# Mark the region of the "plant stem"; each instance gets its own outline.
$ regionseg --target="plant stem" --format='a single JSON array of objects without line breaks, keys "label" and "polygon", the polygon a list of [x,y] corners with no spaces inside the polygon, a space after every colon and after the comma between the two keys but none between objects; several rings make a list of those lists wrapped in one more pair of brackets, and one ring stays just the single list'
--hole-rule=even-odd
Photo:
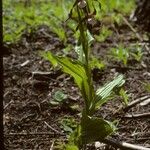
[{"label": "plant stem", "polygon": [[78,18],[79,20],[79,25],[80,39],[79,39],[81,43],[82,47],[82,50],[80,54],[81,61],[84,65],[85,70],[87,75],[88,81],[87,80],[88,84],[88,91],[89,91],[87,96],[87,100],[85,100],[87,104],[86,105],[86,112],[88,116],[89,114],[89,110],[93,96],[94,92],[94,89],[92,81],[91,69],[89,65],[89,45],[88,41],[87,28],[85,24],[86,23],[82,21],[80,10],[78,9],[81,9],[77,7]]},{"label": "plant stem", "polygon": [[[89,115],[90,112],[89,111],[90,106],[92,101],[92,99],[94,96],[94,89],[92,81],[92,76],[91,69],[89,63],[89,58],[90,54],[89,45],[87,31],[86,23],[83,20],[81,16],[82,16],[82,12],[81,12],[79,7],[77,7],[78,18],[79,24],[80,39],[79,39],[81,43],[82,48],[82,52],[81,50],[80,55],[81,61],[84,65],[85,71],[86,71],[88,87],[88,91],[89,91],[87,96],[85,100],[86,110],[87,115]],[[88,3],[87,4],[88,6]]]}]

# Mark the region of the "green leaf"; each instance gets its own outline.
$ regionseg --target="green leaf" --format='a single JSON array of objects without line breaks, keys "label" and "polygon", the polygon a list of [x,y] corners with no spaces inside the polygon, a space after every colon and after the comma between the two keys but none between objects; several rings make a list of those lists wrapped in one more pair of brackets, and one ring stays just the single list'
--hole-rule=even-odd
[{"label": "green leaf", "polygon": [[74,131],[70,134],[68,145],[75,145],[80,149],[81,146],[82,148],[81,134],[81,125],[78,125]]},{"label": "green leaf", "polygon": [[81,124],[82,128],[81,131],[81,135],[83,144],[92,143],[90,142],[100,141],[107,137],[109,135],[113,133],[116,128],[115,128],[113,124],[101,118],[92,117],[88,116],[83,116]]},{"label": "green leaf", "polygon": [[63,125],[63,129],[65,132],[69,132],[72,133],[73,132],[72,128],[64,124]]},{"label": "green leaf", "polygon": [[62,119],[60,123],[64,131],[67,132],[72,133],[77,126],[77,124],[74,118],[68,117],[63,119]]},{"label": "green leaf", "polygon": [[114,79],[114,80],[109,83],[108,83],[101,88],[100,88],[96,91],[96,95],[94,101],[94,103],[92,103],[91,110],[99,108],[102,104],[106,103],[109,99],[107,99],[108,95],[109,97],[110,95],[114,89],[122,86],[125,82],[124,78],[123,80],[123,75],[119,75],[119,76]]},{"label": "green leaf", "polygon": [[94,39],[90,32],[88,30],[87,33],[88,40],[89,46],[94,40]]},{"label": "green leaf", "polygon": [[66,150],[79,150],[77,146],[72,144],[73,145],[67,144],[66,146]]},{"label": "green leaf", "polygon": [[84,79],[86,80],[87,78],[84,68],[80,63],[76,61],[76,62],[69,59],[70,58],[64,57],[56,56],[49,52],[46,53],[45,52],[43,56],[47,59],[55,66],[59,64],[62,68],[63,71],[74,77],[75,81],[81,90],[82,86],[82,83]]},{"label": "green leaf", "polygon": [[100,42],[104,42],[108,37],[112,35],[112,31],[107,28],[104,26],[102,26],[101,32],[102,33],[98,35],[94,35],[97,41]]},{"label": "green leaf", "polygon": [[129,49],[127,48],[125,48],[121,45],[119,45],[118,48],[112,48],[111,51],[111,55],[116,59],[119,61],[122,61],[125,66],[126,66],[128,61],[129,55]]},{"label": "green leaf", "polygon": [[125,92],[123,88],[121,88],[119,92],[119,93],[123,99],[124,102],[127,107],[128,104],[128,95],[126,94],[126,90]]},{"label": "green leaf", "polygon": [[50,61],[55,68],[58,64],[57,60],[56,60],[54,56],[53,58],[53,55],[49,52],[45,53],[47,52],[40,52],[40,55],[44,57],[46,59]]},{"label": "green leaf", "polygon": [[65,94],[61,91],[57,91],[57,93],[56,91],[53,98],[56,100],[54,101],[61,102],[66,99],[67,99],[67,94]]},{"label": "green leaf", "polygon": [[74,78],[75,82],[78,86],[80,90],[85,101],[87,107],[89,106],[89,102],[91,99],[90,94],[91,91],[94,96],[94,90],[91,89],[89,83],[88,84],[88,79],[84,66],[78,61],[74,61],[66,57],[64,57],[56,56],[49,52],[42,54],[45,58],[49,60],[54,66],[60,65],[63,71],[64,72],[70,75]]},{"label": "green leaf", "polygon": [[104,69],[105,65],[102,61],[98,60],[96,57],[92,57],[91,62],[90,60],[90,65],[91,69],[97,68],[100,69]]},{"label": "green leaf", "polygon": [[150,93],[150,83],[146,82],[148,83],[144,83],[143,81],[142,85],[143,84],[145,90],[149,93]]}]

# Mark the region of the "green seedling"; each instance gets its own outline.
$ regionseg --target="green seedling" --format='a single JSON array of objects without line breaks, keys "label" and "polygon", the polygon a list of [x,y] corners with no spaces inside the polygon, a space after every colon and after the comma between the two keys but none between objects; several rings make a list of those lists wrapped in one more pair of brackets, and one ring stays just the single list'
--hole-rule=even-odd
[{"label": "green seedling", "polygon": [[101,1],[102,8],[101,13],[97,13],[97,15],[96,16],[100,18],[102,21],[102,23],[104,19],[105,20],[104,18],[106,17],[110,17],[110,21],[107,22],[111,22],[107,24],[111,25],[109,24],[113,23],[112,24],[115,22],[119,25],[123,24],[122,23],[122,18],[120,14],[126,15],[130,15],[132,11],[133,10],[134,10],[136,5],[135,4],[135,0],[113,0],[115,1],[111,0],[101,0],[100,3]]},{"label": "green seedling", "polygon": [[128,102],[129,98],[127,93],[122,87],[119,92],[119,93],[122,98],[125,105],[126,107],[128,104]]},{"label": "green seedling", "polygon": [[128,66],[127,65],[129,58],[132,59],[133,59],[139,62],[141,61],[143,54],[141,47],[137,46],[133,48],[134,47],[126,48],[121,45],[120,45],[116,48],[112,48],[111,51],[111,56],[116,60],[120,62],[123,62],[124,66]]},{"label": "green seedling", "polygon": [[105,67],[105,63],[97,58],[93,56],[93,58],[92,56],[89,64],[91,69],[97,68],[101,70],[103,70]]},{"label": "green seedling", "polygon": [[63,117],[65,118],[61,119],[60,124],[61,124],[61,128],[66,132],[70,134],[70,133],[74,133],[73,132],[76,128],[77,127],[77,123],[74,118],[70,117]]},{"label": "green seedling", "polygon": [[136,46],[134,51],[131,52],[131,56],[134,57],[132,58],[139,62],[141,61],[143,55],[142,48],[138,46]]},{"label": "green seedling", "polygon": [[57,3],[52,1],[48,1],[48,3],[44,2],[39,2],[35,0],[31,0],[31,2],[29,6],[25,6],[23,2],[19,2],[16,0],[13,1],[9,0],[5,0],[3,4],[4,11],[3,15],[4,41],[7,42],[17,42],[20,38],[24,31],[25,30],[35,28],[41,25],[45,25],[49,26],[52,31],[59,37],[62,42],[66,42],[66,32],[62,27],[62,22],[64,21],[68,14],[68,12],[71,6],[71,1],[61,0],[58,5]]},{"label": "green seedling", "polygon": [[67,94],[63,94],[65,93],[61,91],[56,91],[53,97],[53,99],[54,100],[50,101],[50,104],[53,106],[57,106],[61,104],[65,103],[66,99],[68,98]]},{"label": "green seedling", "polygon": [[132,10],[135,6],[135,1],[133,0],[121,0],[123,1],[117,0],[113,1],[111,0],[107,0],[109,1],[105,1],[105,3],[108,7],[110,13],[112,10],[117,10],[122,13],[127,14],[132,11]]},{"label": "green seedling", "polygon": [[108,27],[102,26],[101,31],[102,32],[98,35],[96,35],[94,36],[97,41],[100,42],[104,42],[110,35],[111,37],[112,31],[107,28]]},{"label": "green seedling", "polygon": [[54,67],[60,67],[64,73],[66,73],[73,77],[75,82],[77,85],[83,97],[84,103],[81,114],[81,118],[76,128],[72,133],[69,138],[68,143],[65,148],[67,150],[85,150],[87,144],[97,141],[101,141],[109,135],[111,135],[116,129],[112,122],[110,122],[102,118],[94,117],[94,115],[99,108],[105,103],[109,100],[108,98],[111,94],[115,88],[120,88],[124,83],[123,75],[118,76],[112,81],[106,84],[102,87],[94,90],[94,86],[92,78],[92,68],[90,64],[90,59],[91,53],[90,46],[93,40],[91,33],[96,21],[95,14],[96,16],[96,11],[95,7],[98,6],[100,10],[101,6],[98,0],[75,0],[72,8],[69,14],[69,20],[73,20],[77,25],[76,30],[79,31],[78,46],[79,48],[77,52],[78,59],[72,59],[68,57],[59,56],[52,54],[49,50],[49,52],[42,53],[43,57],[50,61]]},{"label": "green seedling", "polygon": [[112,48],[111,51],[111,56],[115,59],[120,62],[123,62],[124,65],[127,66],[127,64],[129,56],[129,51],[126,47],[125,49],[122,45],[120,45],[116,48]]},{"label": "green seedling", "polygon": [[[27,5],[25,4],[29,1],[8,0],[4,0],[6,1],[3,1],[3,21],[4,41],[7,42],[15,42],[19,40],[21,36],[25,29],[28,29],[35,28],[40,25],[47,25],[53,30],[54,28],[54,31],[63,42],[66,42],[65,32],[63,28],[61,31],[55,30],[62,28],[62,22],[65,20],[72,5],[73,0],[67,1],[69,0],[49,1],[42,1],[30,0],[28,4]],[[133,9],[134,11],[135,4],[135,0],[128,0],[128,2],[125,0],[114,0],[116,1],[108,0],[101,0],[102,8],[101,12],[98,5],[95,5],[95,10],[96,8],[97,14],[94,16],[97,18],[101,18],[101,19],[107,14],[114,20],[117,22],[121,22],[120,21],[119,15],[114,12],[114,10],[118,10],[121,14],[130,14]],[[58,26],[55,26],[50,23],[54,23]],[[72,23],[67,26],[71,26],[74,24]]]},{"label": "green seedling", "polygon": [[142,85],[143,84],[145,90],[150,93],[150,83],[146,82],[148,83],[144,83],[143,81]]}]

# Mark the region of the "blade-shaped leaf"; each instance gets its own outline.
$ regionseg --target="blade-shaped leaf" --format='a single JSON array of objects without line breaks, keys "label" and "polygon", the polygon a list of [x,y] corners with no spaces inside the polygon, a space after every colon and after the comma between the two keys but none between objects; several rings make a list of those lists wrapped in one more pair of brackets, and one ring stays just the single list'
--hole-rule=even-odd
[{"label": "blade-shaped leaf", "polygon": [[58,64],[57,60],[56,60],[54,56],[53,58],[53,55],[49,52],[40,52],[40,55],[44,57],[45,59],[50,61],[55,68]]},{"label": "blade-shaped leaf", "polygon": [[74,78],[75,82],[78,86],[86,102],[85,101],[87,108],[89,105],[90,98],[89,94],[90,92],[94,93],[94,90],[91,89],[89,84],[88,81],[88,77],[87,77],[85,69],[83,65],[78,61],[74,61],[66,57],[64,57],[56,56],[49,52],[45,53],[42,55],[47,59],[55,66],[60,65],[62,68],[63,72],[64,72],[70,75]]},{"label": "blade-shaped leaf", "polygon": [[107,100],[108,95],[109,97],[110,95],[114,89],[122,86],[125,82],[124,78],[123,80],[123,75],[119,75],[119,76],[114,79],[114,80],[109,83],[108,83],[101,88],[99,88],[96,92],[96,94],[94,102],[92,105],[92,108],[95,107],[94,109],[101,106],[103,104],[109,100],[108,98]]},{"label": "blade-shaped leaf", "polygon": [[129,98],[126,92],[122,87],[119,92],[120,96],[122,97],[123,101],[126,106],[128,105],[128,100]]},{"label": "blade-shaped leaf", "polygon": [[101,97],[101,99],[103,99],[110,95],[110,94],[115,87],[119,87],[123,85],[125,82],[124,78],[123,80],[123,75],[119,75],[119,76],[114,79],[114,80],[109,83],[105,85],[101,88],[96,91],[96,93],[97,97]]},{"label": "blade-shaped leaf", "polygon": [[116,128],[115,128],[113,124],[101,118],[92,117],[86,116],[87,117],[83,117],[81,124],[82,124],[81,135],[83,144],[92,143],[90,142],[100,141],[102,140],[109,135],[113,133]]},{"label": "blade-shaped leaf", "polygon": [[81,89],[82,85],[82,80],[84,79],[86,80],[87,78],[84,68],[80,63],[76,61],[76,62],[69,59],[70,58],[64,57],[56,56],[49,52],[48,52],[44,54],[44,57],[47,59],[55,66],[59,64],[62,68],[64,72],[74,77],[75,80],[80,89]]}]

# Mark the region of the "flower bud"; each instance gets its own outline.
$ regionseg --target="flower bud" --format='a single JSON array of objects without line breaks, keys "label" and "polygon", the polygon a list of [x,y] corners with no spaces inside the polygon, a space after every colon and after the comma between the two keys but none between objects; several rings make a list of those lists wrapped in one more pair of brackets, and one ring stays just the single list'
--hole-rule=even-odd
[{"label": "flower bud", "polygon": [[87,23],[92,26],[94,26],[96,24],[96,20],[93,18],[88,18]]},{"label": "flower bud", "polygon": [[87,7],[85,6],[87,5],[85,0],[81,0],[78,4],[79,8],[83,9],[83,8]]}]

